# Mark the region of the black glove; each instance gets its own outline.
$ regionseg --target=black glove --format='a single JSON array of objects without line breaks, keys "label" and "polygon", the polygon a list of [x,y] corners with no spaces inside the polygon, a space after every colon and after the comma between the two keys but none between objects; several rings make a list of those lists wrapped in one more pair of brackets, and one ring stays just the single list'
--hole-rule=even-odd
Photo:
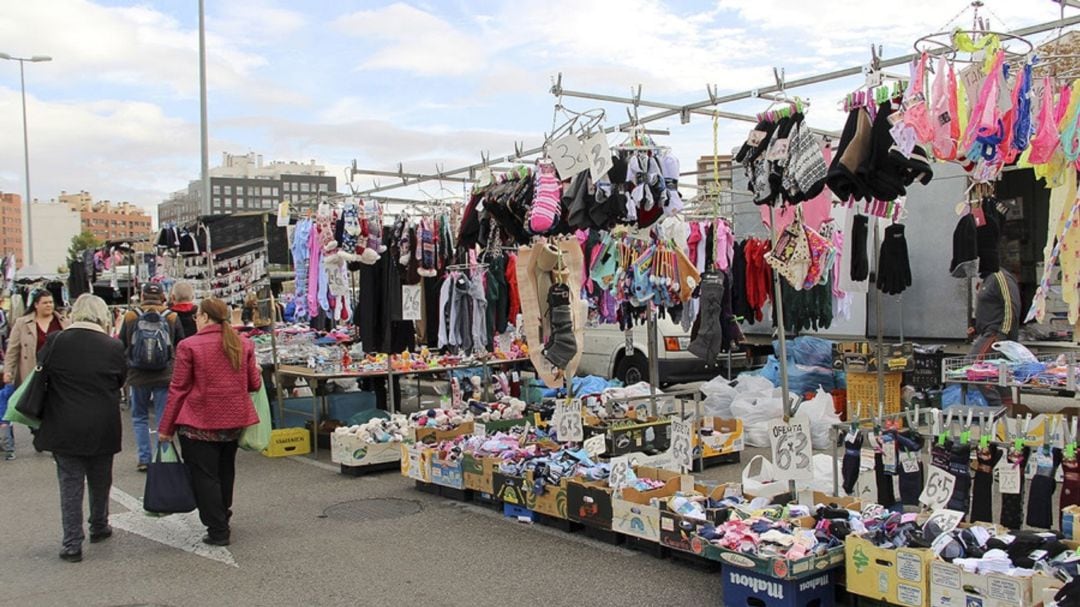
[{"label": "black glove", "polygon": [[867,251],[868,217],[863,215],[856,215],[853,221],[851,237],[851,247],[850,276],[852,281],[860,282],[867,280],[869,272],[869,265]]},{"label": "black glove", "polygon": [[904,230],[904,226],[899,224],[887,226],[880,250],[876,285],[881,291],[890,295],[896,295],[901,293],[912,284],[912,279]]}]

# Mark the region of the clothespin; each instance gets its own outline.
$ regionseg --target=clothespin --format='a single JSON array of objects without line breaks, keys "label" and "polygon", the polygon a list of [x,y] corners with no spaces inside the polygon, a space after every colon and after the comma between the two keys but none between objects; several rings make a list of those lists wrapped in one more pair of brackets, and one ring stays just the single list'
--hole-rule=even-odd
[{"label": "clothespin", "polygon": [[984,450],[988,448],[990,440],[990,435],[992,432],[993,423],[989,415],[980,417],[980,430],[981,428],[979,443],[979,449]]},{"label": "clothespin", "polygon": [[1064,453],[1066,458],[1075,459],[1076,455],[1077,445],[1078,420],[1080,420],[1080,417],[1074,416],[1071,421],[1071,425],[1067,426],[1068,430],[1068,436],[1066,436]]},{"label": "clothespin", "polygon": [[1018,451],[1022,450],[1026,441],[1027,434],[1030,428],[1031,414],[1029,413],[1026,417],[1022,429],[1020,426],[1020,415],[1016,416],[1017,435],[1014,440],[1014,448]]},{"label": "clothespin", "polygon": [[940,428],[940,432],[938,436],[938,446],[944,446],[946,441],[950,436],[953,417],[953,410],[949,409],[946,414],[946,418],[944,426]]},{"label": "clothespin", "polygon": [[974,410],[973,408],[969,408],[966,423],[963,430],[961,434],[961,442],[966,444],[970,443],[971,432],[970,431],[971,425],[973,420]]}]

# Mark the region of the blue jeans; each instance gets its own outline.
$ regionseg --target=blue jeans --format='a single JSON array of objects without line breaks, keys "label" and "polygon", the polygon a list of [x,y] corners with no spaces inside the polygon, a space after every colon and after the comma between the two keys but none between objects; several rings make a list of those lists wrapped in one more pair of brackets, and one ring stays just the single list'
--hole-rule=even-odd
[{"label": "blue jeans", "polygon": [[137,446],[138,460],[140,464],[150,463],[152,451],[155,446],[151,440],[148,418],[149,411],[153,408],[155,415],[155,420],[158,424],[166,406],[168,387],[131,386],[130,391],[133,428]]}]

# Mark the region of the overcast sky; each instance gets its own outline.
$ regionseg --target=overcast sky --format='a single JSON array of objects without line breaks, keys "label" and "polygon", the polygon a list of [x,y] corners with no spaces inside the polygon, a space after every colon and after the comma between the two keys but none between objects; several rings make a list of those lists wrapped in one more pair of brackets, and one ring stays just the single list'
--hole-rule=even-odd
[{"label": "overcast sky", "polygon": [[[788,79],[868,63],[871,43],[883,44],[886,57],[907,54],[919,36],[943,30],[969,3],[950,0],[752,0],[546,0],[542,2],[400,2],[249,0],[207,0],[211,164],[217,164],[223,151],[262,153],[267,160],[315,160],[329,166],[342,183],[342,168],[355,158],[362,167],[424,171],[479,161],[481,149],[497,156],[512,152],[515,140],[534,147],[552,127],[551,77],[562,71],[564,88],[623,96],[642,83],[642,98],[683,104],[707,98],[706,83],[731,93],[772,83],[772,66],[785,66]],[[97,199],[128,200],[149,208],[199,175],[199,148],[196,1],[7,0],[0,11],[0,51],[16,55],[51,54],[54,62],[26,65],[33,197],[48,200],[63,191],[89,190]],[[0,191],[24,192],[18,65],[0,61]],[[658,125],[672,130],[663,140],[682,158],[684,170],[713,149],[712,121],[699,116],[686,126],[675,119]],[[1013,29],[1058,18],[1060,7],[1051,0],[986,0],[995,27]],[[814,103],[808,119],[816,127],[840,129],[843,119],[836,102],[860,82],[857,78],[799,90]],[[740,143],[750,124],[724,121],[719,132],[722,152]],[[764,109],[764,101],[752,100],[722,108],[750,113]],[[578,111],[598,106],[595,102],[566,98],[563,104]],[[622,107],[608,105],[608,124],[627,119]],[[970,10],[957,22],[971,26]]]}]

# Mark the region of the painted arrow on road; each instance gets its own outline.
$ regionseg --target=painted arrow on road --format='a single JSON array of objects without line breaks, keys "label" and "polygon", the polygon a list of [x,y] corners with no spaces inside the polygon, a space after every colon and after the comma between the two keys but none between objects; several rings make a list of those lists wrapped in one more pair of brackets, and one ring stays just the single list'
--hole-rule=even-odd
[{"label": "painted arrow on road", "polygon": [[110,515],[109,521],[111,526],[168,546],[234,567],[239,567],[230,551],[225,547],[210,546],[200,541],[205,534],[205,530],[196,512],[158,517],[149,515],[143,510],[141,500],[113,486],[110,495],[111,499],[126,508],[128,512]]}]

